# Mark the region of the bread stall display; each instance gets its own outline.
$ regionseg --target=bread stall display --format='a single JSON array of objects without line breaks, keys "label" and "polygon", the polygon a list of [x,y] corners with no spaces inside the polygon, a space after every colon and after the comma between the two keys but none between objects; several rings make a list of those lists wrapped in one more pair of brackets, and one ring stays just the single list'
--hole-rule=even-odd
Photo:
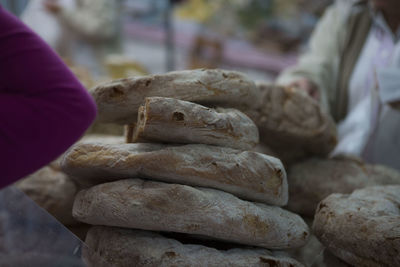
[{"label": "bread stall display", "polygon": [[[365,253],[342,242],[348,242],[339,234],[324,234],[337,231],[330,226],[330,217],[318,209],[313,233],[308,229],[313,223],[313,217],[319,202],[333,193],[351,194],[353,190],[371,186],[400,184],[400,173],[384,166],[367,164],[356,158],[340,157],[330,158],[329,154],[336,145],[337,136],[335,122],[313,99],[296,89],[261,83],[256,84],[244,74],[232,71],[200,69],[116,80],[94,87],[91,92],[98,106],[98,121],[126,125],[125,141],[112,142],[100,139],[82,140],[65,153],[61,163],[62,171],[77,187],[73,200],[72,214],[74,219],[91,227],[86,238],[90,250],[83,250],[83,256],[88,266],[101,266],[103,258],[113,266],[338,266],[372,266]],[[379,264],[397,263],[397,256],[383,249],[383,259],[377,257]],[[378,234],[381,229],[371,228],[371,233]],[[357,243],[368,237],[360,234]],[[351,206],[350,197],[342,200]]]},{"label": "bread stall display", "polygon": [[[385,166],[366,163],[360,159],[342,155],[331,158],[330,153],[336,144],[337,136],[334,122],[330,116],[322,110],[319,104],[305,93],[294,88],[281,87],[272,84],[258,83],[258,87],[262,95],[262,104],[258,109],[245,111],[258,127],[260,132],[260,143],[255,150],[281,159],[287,170],[288,176],[289,198],[287,209],[302,215],[305,220],[312,222],[319,202],[333,193],[350,194],[354,190],[364,188],[369,186],[400,185],[400,172]],[[316,234],[315,227],[309,242],[303,247],[289,251],[290,255],[308,266],[355,266],[398,266],[398,259],[396,254],[386,254],[385,261],[378,260],[375,264],[368,260],[360,260],[350,256],[353,248],[347,247],[347,251],[338,252],[336,245],[346,239],[340,233],[329,235],[324,233]],[[364,254],[368,255],[368,248],[363,245],[372,242],[367,235],[362,235],[351,245],[357,247],[360,243]],[[337,222],[327,214],[325,220],[318,224],[321,229]],[[379,236],[379,229],[370,227],[368,232]],[[349,198],[343,201],[343,206],[351,204]],[[351,231],[347,231],[346,237],[352,237]],[[395,229],[392,234],[398,238],[398,234]],[[386,249],[390,249],[391,244],[386,244]],[[396,193],[400,195],[398,188]],[[334,240],[330,243],[330,239]]]},{"label": "bread stall display", "polygon": [[[279,250],[301,247],[306,243],[310,234],[309,229],[301,217],[282,208],[288,202],[288,188],[285,168],[278,158],[252,151],[259,142],[258,129],[251,119],[240,111],[253,106],[258,108],[257,86],[242,73],[220,70],[193,70],[115,81],[95,87],[91,92],[99,107],[99,121],[113,121],[122,124],[131,124],[128,140],[132,143],[110,145],[99,142],[86,142],[75,145],[64,156],[61,167],[78,184],[84,189],[77,194],[73,208],[74,219],[95,226],[87,237],[87,243],[93,246],[94,253],[86,253],[85,258],[89,265],[96,266],[96,257],[102,255],[115,266],[172,266],[174,262],[199,262],[193,266],[206,266],[208,261],[216,267],[223,258],[227,266],[237,261],[236,266],[266,266],[270,265],[291,266],[304,266]],[[226,251],[214,246],[215,242],[229,245],[230,249]],[[137,246],[137,240],[144,240],[149,249]],[[110,237],[114,245],[103,243]],[[182,235],[191,241],[182,242]]]}]

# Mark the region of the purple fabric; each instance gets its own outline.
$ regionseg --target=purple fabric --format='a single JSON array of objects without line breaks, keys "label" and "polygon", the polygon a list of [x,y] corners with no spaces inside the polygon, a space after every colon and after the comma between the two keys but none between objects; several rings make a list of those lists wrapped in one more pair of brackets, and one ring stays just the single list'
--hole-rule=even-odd
[{"label": "purple fabric", "polygon": [[94,119],[96,114],[96,107],[93,100],[80,83],[55,53],[35,34],[16,18],[0,7],[0,188],[5,186],[31,173],[55,159],[76,142]]}]

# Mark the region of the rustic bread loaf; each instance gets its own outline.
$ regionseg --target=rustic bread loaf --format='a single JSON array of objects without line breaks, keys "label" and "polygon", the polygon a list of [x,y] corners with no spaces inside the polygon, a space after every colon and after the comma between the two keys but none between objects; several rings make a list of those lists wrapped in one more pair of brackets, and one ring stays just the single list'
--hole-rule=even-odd
[{"label": "rustic bread loaf", "polygon": [[96,142],[106,144],[121,144],[125,143],[125,139],[123,135],[114,135],[96,134],[88,134],[84,136],[83,136],[81,140],[79,140],[79,143],[94,142]]},{"label": "rustic bread loaf", "polygon": [[260,98],[263,102],[258,109],[251,109],[245,112],[256,124],[260,132],[260,142],[268,146],[277,153],[279,158],[285,163],[290,163],[299,159],[312,155],[317,155],[322,156],[326,155],[335,147],[337,138],[336,128],[333,120],[328,114],[324,113],[317,102],[299,90],[262,83],[256,83],[261,92]]},{"label": "rustic bread loaf", "polygon": [[124,124],[129,124],[135,122],[138,109],[146,97],[156,96],[165,97],[171,97],[184,100],[208,104],[216,104],[224,106],[235,107],[258,105],[259,96],[259,92],[253,81],[243,74],[235,71],[198,69],[196,70],[177,71],[159,75],[154,75],[124,79],[114,81],[100,85],[92,89],[91,92],[98,106],[98,120],[102,122],[108,122]]},{"label": "rustic bread loaf", "polygon": [[176,240],[164,237],[156,233],[151,232],[110,227],[104,227],[98,226],[90,229],[87,236],[86,243],[91,250],[84,250],[83,256],[89,264],[89,266],[100,266],[97,260],[101,255],[104,260],[111,265],[117,267],[126,267],[135,266],[139,267],[162,266],[176,266],[233,267],[280,266],[295,267],[304,265],[288,257],[277,255],[265,249],[238,249],[230,249],[225,251],[200,245],[192,244],[183,244]]},{"label": "rustic bread loaf", "polygon": [[168,146],[148,143],[144,144],[105,145],[97,143],[89,143],[85,144],[79,144],[67,152],[62,164],[65,172],[76,178],[77,183],[91,185],[109,181],[127,178],[149,178],[169,182],[214,188],[226,191],[245,199],[281,206],[286,205],[288,197],[288,191],[285,171],[281,163],[278,159],[254,152],[245,152],[234,149],[205,145]]},{"label": "rustic bread loaf", "polygon": [[393,185],[391,186],[380,186],[370,187],[354,191],[351,195],[337,194],[333,194],[322,201],[318,206],[313,226],[314,233],[325,246],[335,255],[350,264],[356,266],[400,266],[400,185]]},{"label": "rustic bread loaf", "polygon": [[66,174],[59,170],[55,169],[50,165],[43,168],[16,183],[16,187],[22,191],[41,207],[51,214],[64,225],[74,224],[78,222],[72,218],[72,207],[75,195],[78,190],[75,184]]},{"label": "rustic bread loaf", "polygon": [[354,190],[369,186],[380,185],[400,184],[400,173],[395,170],[384,166],[367,164],[360,160],[347,158],[339,158],[335,159],[312,159],[293,165],[288,169],[289,197],[288,209],[304,215],[313,216],[318,203],[326,197],[333,193],[350,193]]},{"label": "rustic bread loaf", "polygon": [[240,111],[233,109],[212,109],[190,102],[171,98],[155,97],[146,98],[144,103],[139,109],[138,120],[133,135],[133,142],[156,142],[175,143],[198,144],[207,144],[234,148],[244,150],[248,150],[256,146],[259,141],[258,130],[253,121]]},{"label": "rustic bread loaf", "polygon": [[79,192],[74,202],[73,215],[79,221],[94,225],[102,225],[158,231],[174,232],[201,235],[220,240],[275,249],[298,247],[305,244],[309,235],[308,227],[302,219],[297,215],[277,207],[243,201],[230,194],[213,189],[199,188],[175,184],[171,184],[134,179],[128,179],[99,185]]}]

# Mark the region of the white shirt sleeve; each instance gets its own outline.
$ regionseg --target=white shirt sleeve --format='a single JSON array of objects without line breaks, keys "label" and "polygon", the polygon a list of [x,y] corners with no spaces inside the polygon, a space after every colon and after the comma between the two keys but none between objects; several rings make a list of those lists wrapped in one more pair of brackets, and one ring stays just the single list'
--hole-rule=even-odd
[{"label": "white shirt sleeve", "polygon": [[379,88],[379,94],[382,101],[382,102],[387,103],[393,102],[400,101],[400,68],[391,67],[387,68],[377,69],[377,76]]}]

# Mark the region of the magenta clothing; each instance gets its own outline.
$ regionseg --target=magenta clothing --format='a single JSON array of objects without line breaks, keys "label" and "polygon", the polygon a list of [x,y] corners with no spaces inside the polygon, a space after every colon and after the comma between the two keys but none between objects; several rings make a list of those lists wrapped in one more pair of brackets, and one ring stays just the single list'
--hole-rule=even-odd
[{"label": "magenta clothing", "polygon": [[59,156],[78,140],[94,119],[96,114],[96,107],[94,101],[85,89],[56,54],[34,33],[15,17],[6,11],[0,5],[0,188],[10,184],[42,167]]}]

